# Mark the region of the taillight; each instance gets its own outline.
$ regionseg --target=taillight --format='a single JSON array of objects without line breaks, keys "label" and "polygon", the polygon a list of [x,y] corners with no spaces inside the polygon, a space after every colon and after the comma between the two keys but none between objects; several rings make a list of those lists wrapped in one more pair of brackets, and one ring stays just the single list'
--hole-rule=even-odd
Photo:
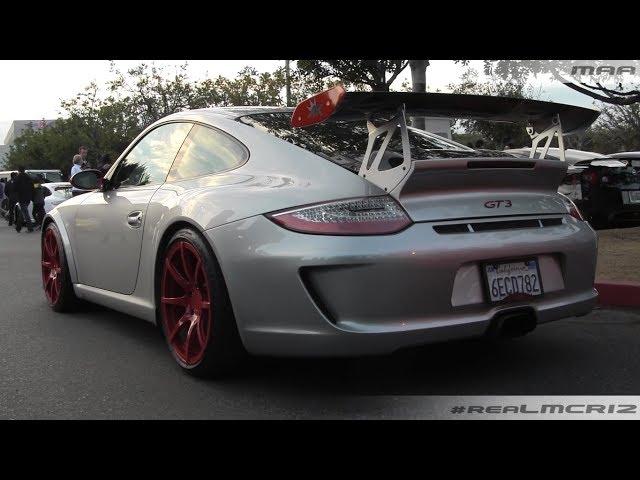
[{"label": "taillight", "polygon": [[561,196],[566,208],[568,213],[573,217],[581,221],[585,221],[581,214],[579,210],[572,200],[570,199],[566,196],[562,194],[558,194]]},{"label": "taillight", "polygon": [[378,196],[344,200],[312,205],[290,210],[270,214],[266,216],[279,225],[289,230],[304,233],[330,235],[372,235],[396,233],[411,224],[411,220],[399,204],[389,196]]}]

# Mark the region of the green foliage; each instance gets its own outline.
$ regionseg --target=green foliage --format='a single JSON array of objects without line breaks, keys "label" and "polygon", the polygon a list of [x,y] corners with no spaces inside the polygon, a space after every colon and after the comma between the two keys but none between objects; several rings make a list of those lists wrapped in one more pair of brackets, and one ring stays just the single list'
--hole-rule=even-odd
[{"label": "green foliage", "polygon": [[[170,114],[184,110],[220,106],[247,105],[264,105],[281,106],[286,104],[282,94],[286,85],[285,68],[279,68],[272,72],[260,73],[253,67],[244,67],[235,78],[218,77],[192,81],[188,76],[186,63],[169,72],[165,66],[142,64],[123,72],[111,63],[112,78],[103,85],[91,84],[75,96],[60,102],[64,116],[43,130],[27,130],[15,142],[7,156],[7,167],[13,169],[20,165],[32,168],[59,168],[68,173],[73,155],[78,152],[79,144],[89,147],[88,162],[96,167],[101,154],[109,154],[114,161],[131,141],[148,125]],[[353,61],[300,61],[297,68],[291,72],[291,96],[294,104],[314,93],[330,87],[339,82],[357,91],[368,87],[386,90],[407,64],[407,60]]]},{"label": "green foliage", "polygon": [[[112,62],[111,71],[114,77],[102,86],[92,83],[74,97],[61,101],[61,107],[66,114],[52,125],[42,130],[27,130],[15,142],[7,156],[6,167],[13,169],[21,165],[31,168],[60,168],[65,173],[69,172],[73,155],[77,153],[80,145],[89,147],[88,162],[95,167],[101,154],[109,154],[113,161],[146,126],[170,114],[184,110],[220,106],[243,105],[285,105],[281,93],[285,87],[285,69],[280,68],[273,72],[261,73],[250,67],[243,68],[235,78],[231,79],[221,76],[209,79],[190,81],[187,72],[187,64],[181,65],[171,74],[165,67],[143,64],[122,73]],[[328,83],[323,79],[318,80],[295,70],[292,76],[292,97],[297,101],[323,88]]]},{"label": "green foliage", "polygon": [[297,67],[303,73],[319,79],[326,79],[333,82],[341,82],[347,87],[353,87],[357,89],[362,89],[367,86],[374,91],[389,91],[391,85],[399,75],[409,64],[409,60],[298,60]]},{"label": "green foliage", "polygon": [[599,118],[593,126],[588,131],[580,146],[586,150],[607,154],[628,151],[640,151],[640,103],[627,106],[608,106],[603,109]]}]

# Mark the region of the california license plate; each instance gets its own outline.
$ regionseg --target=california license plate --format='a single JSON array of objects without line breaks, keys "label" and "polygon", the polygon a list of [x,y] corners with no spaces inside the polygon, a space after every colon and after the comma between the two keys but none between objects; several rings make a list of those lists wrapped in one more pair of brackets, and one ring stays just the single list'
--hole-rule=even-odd
[{"label": "california license plate", "polygon": [[541,295],[543,293],[541,280],[537,259],[530,259],[528,260],[516,261],[500,263],[492,263],[484,264],[484,270],[487,288],[490,299],[493,302],[505,300],[515,300],[524,299]]}]

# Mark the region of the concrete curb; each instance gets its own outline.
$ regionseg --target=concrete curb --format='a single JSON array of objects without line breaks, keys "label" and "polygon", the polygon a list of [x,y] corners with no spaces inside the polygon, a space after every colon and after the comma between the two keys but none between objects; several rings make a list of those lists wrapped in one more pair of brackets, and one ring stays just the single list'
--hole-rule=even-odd
[{"label": "concrete curb", "polygon": [[595,283],[595,287],[599,293],[598,302],[602,305],[613,306],[636,307],[640,307],[640,283],[625,281],[604,281]]}]

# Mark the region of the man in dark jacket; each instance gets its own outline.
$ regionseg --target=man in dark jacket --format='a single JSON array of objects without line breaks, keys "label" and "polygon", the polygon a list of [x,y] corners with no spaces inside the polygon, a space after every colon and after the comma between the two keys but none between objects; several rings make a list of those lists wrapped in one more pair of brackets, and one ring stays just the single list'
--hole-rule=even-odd
[{"label": "man in dark jacket", "polygon": [[33,205],[32,213],[36,224],[36,229],[40,228],[45,215],[45,197],[52,195],[48,188],[45,187],[41,184],[45,183],[45,179],[42,175],[38,175],[37,179],[37,183],[34,188]]},{"label": "man in dark jacket", "polygon": [[17,192],[15,186],[15,180],[17,176],[16,172],[11,172],[10,178],[5,187],[5,195],[7,196],[8,220],[10,226],[14,223],[15,219],[15,213],[14,209],[17,202]]},{"label": "man in dark jacket", "polygon": [[34,192],[34,183],[32,178],[27,173],[26,175],[24,165],[17,168],[19,172],[15,180],[15,186],[17,193],[18,201],[23,221],[26,225],[29,232],[33,232],[33,223],[28,212],[28,207],[33,198]]}]

